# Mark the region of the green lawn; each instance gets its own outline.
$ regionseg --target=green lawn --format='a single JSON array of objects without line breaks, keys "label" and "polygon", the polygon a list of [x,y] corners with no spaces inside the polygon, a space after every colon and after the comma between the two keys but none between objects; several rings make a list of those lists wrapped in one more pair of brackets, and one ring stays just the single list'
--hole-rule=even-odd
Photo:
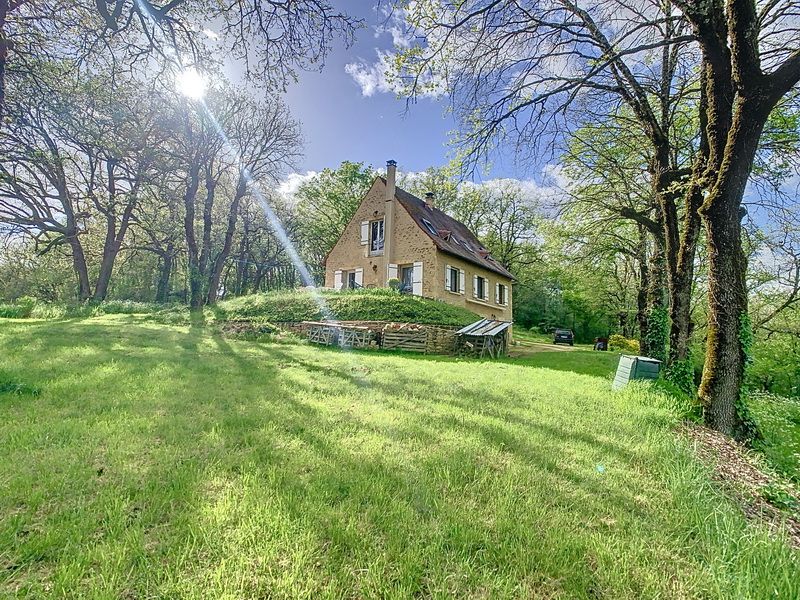
[{"label": "green lawn", "polygon": [[[608,378],[545,368],[565,359],[578,369],[589,352],[498,363],[340,352],[299,345],[262,344],[225,340],[204,327],[169,327],[122,315],[58,322],[0,320],[0,568],[0,597],[138,598],[421,597],[496,598],[800,598],[800,558],[782,541],[745,522],[738,509],[715,490],[706,473],[672,432],[675,420],[664,397],[643,387],[610,394]],[[595,364],[589,372],[609,373]]]}]

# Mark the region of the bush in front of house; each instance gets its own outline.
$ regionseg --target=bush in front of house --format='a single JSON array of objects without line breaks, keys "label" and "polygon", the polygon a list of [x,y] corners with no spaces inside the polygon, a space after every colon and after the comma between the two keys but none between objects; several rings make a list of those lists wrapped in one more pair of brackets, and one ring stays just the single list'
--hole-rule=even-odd
[{"label": "bush in front of house", "polygon": [[638,340],[626,338],[619,334],[614,334],[609,337],[609,350],[638,355],[640,351],[640,344]]},{"label": "bush in front of house", "polygon": [[325,290],[321,291],[299,290],[283,291],[249,295],[219,302],[214,309],[217,320],[225,321],[235,319],[261,318],[274,323],[309,321],[332,319],[347,321],[389,321],[444,325],[462,326],[478,320],[479,316],[465,309],[443,302],[400,293],[390,288],[338,291]]}]

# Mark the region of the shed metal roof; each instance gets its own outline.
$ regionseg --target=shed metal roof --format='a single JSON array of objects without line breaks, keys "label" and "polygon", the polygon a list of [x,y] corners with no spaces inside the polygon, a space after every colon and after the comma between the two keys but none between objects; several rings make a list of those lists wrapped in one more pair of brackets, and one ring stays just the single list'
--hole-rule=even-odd
[{"label": "shed metal roof", "polygon": [[505,330],[512,325],[512,322],[489,319],[482,319],[463,328],[455,333],[458,335],[487,336],[493,336]]}]

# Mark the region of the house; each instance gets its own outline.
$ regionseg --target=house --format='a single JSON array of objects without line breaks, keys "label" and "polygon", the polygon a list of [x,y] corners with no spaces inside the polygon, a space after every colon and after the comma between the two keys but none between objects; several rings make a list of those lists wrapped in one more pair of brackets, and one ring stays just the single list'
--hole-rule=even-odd
[{"label": "house", "polygon": [[396,186],[396,162],[388,161],[386,177],[377,177],[342,234],[325,259],[325,287],[337,289],[387,287],[392,279],[399,279],[401,291],[462,306],[484,317],[510,321],[512,312],[512,274],[491,256],[467,227],[438,209],[431,193],[423,200]]}]

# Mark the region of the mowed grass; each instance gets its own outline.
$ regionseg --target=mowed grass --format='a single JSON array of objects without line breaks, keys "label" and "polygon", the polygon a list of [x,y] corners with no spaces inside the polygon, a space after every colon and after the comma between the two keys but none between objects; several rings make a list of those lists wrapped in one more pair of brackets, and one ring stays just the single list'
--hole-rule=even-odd
[{"label": "mowed grass", "polygon": [[109,316],[77,321],[0,321],[0,378],[11,383],[0,395],[0,596],[92,598],[281,598],[455,597],[462,598],[800,598],[800,562],[783,540],[745,522],[737,508],[715,490],[706,473],[672,432],[675,421],[666,398],[639,386],[612,395],[607,378],[536,367],[526,363],[431,360],[374,353],[345,353],[303,346],[228,341],[205,327],[168,327],[130,316]]}]

